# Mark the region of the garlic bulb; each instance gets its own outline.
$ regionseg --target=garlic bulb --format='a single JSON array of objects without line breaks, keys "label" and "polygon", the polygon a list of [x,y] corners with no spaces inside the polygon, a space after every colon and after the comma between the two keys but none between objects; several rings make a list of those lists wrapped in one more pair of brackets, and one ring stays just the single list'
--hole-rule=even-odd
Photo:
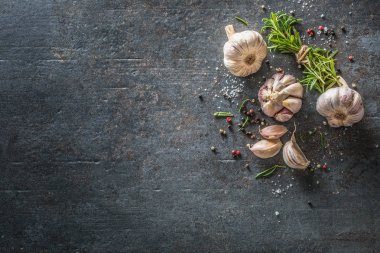
[{"label": "garlic bulb", "polygon": [[269,79],[264,83],[260,89],[258,95],[262,110],[266,115],[270,117],[274,117],[277,121],[284,122],[289,120],[296,113],[301,109],[302,104],[303,90],[303,86],[297,82],[294,76],[290,75],[286,75],[283,73],[276,73]]},{"label": "garlic bulb", "polygon": [[236,76],[243,77],[247,76],[258,71],[261,66],[263,60],[267,54],[267,47],[265,42],[262,37],[258,32],[254,31],[244,31],[236,34],[232,25],[227,25],[225,29],[228,39],[228,40],[224,45],[223,52],[224,50],[224,64],[231,73]]},{"label": "garlic bulb", "polygon": [[284,161],[290,168],[299,169],[305,169],[309,166],[310,162],[306,157],[298,145],[296,141],[295,135],[296,127],[295,127],[290,141],[289,141],[284,145],[283,152],[283,157]]},{"label": "garlic bulb", "polygon": [[274,156],[279,153],[280,150],[283,144],[282,143],[279,139],[274,139],[276,140],[262,140],[258,142],[253,145],[248,144],[247,147],[251,150],[253,154],[260,158],[266,159]]},{"label": "garlic bulb", "polygon": [[259,131],[262,137],[269,140],[278,139],[284,135],[288,130],[285,126],[279,125],[273,125],[264,128]]},{"label": "garlic bulb", "polygon": [[334,88],[329,89],[318,97],[316,108],[319,113],[326,118],[328,122],[331,127],[350,126],[358,122],[363,118],[364,114],[364,108],[361,96],[358,92],[350,88],[349,88],[347,84],[343,78],[339,77],[339,82],[342,86]]}]

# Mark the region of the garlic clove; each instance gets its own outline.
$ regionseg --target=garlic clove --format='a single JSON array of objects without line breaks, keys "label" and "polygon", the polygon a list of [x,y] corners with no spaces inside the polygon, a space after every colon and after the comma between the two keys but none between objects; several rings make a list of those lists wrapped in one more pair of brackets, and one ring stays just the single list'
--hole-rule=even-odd
[{"label": "garlic clove", "polygon": [[258,142],[253,145],[248,144],[247,147],[251,150],[254,155],[260,158],[266,159],[274,156],[279,153],[283,144],[282,143],[279,139],[275,139],[277,140],[262,140]]},{"label": "garlic clove", "polygon": [[302,104],[302,100],[298,98],[293,97],[289,97],[283,101],[282,104],[285,108],[289,109],[293,114],[297,113],[301,108]]},{"label": "garlic clove", "polygon": [[252,31],[245,31],[236,33],[232,25],[227,25],[225,29],[229,40],[225,44],[223,49],[224,53],[224,63],[231,73],[237,76],[245,77],[251,74],[257,72],[267,54],[267,47],[265,42],[262,37],[258,32]]},{"label": "garlic clove", "polygon": [[291,96],[299,98],[301,98],[303,97],[303,93],[304,91],[303,86],[299,83],[293,83],[288,86],[278,93],[282,96]]},{"label": "garlic clove", "polygon": [[284,122],[285,122],[292,118],[294,114],[288,109],[286,108],[284,108],[278,112],[274,117],[277,121]]},{"label": "garlic clove", "polygon": [[268,101],[267,104],[266,102],[262,108],[262,111],[267,115],[271,117],[272,117],[283,108],[282,105],[279,104],[273,101]]},{"label": "garlic clove", "polygon": [[263,138],[270,140],[274,139],[278,139],[284,135],[288,130],[285,126],[279,125],[272,125],[259,130],[260,133]]},{"label": "garlic clove", "polygon": [[278,73],[278,74],[283,76],[280,77],[282,77],[276,84],[275,88],[274,86],[274,91],[279,91],[283,89],[291,84],[296,83],[296,80],[294,76],[290,75],[284,75],[285,74]]},{"label": "garlic clove", "polygon": [[306,157],[298,145],[296,141],[295,134],[296,128],[295,128],[292,135],[291,140],[286,143],[285,144],[283,150],[283,157],[284,161],[290,168],[299,169],[305,169],[309,166],[310,162]]}]

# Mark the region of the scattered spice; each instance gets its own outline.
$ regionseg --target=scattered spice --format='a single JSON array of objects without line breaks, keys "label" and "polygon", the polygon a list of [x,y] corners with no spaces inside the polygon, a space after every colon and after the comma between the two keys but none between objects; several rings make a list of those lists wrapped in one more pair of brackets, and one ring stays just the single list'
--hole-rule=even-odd
[{"label": "scattered spice", "polygon": [[325,27],[321,25],[321,26],[318,27],[318,30],[323,31],[324,31]]},{"label": "scattered spice", "polygon": [[244,19],[238,16],[236,16],[235,19],[246,26],[248,26],[248,22]]},{"label": "scattered spice", "polygon": [[217,149],[213,146],[210,147],[212,148],[210,148],[212,152],[215,152],[216,150]]},{"label": "scattered spice", "polygon": [[313,206],[313,205],[311,201],[308,201],[308,205],[310,206],[311,209]]},{"label": "scattered spice", "polygon": [[280,168],[286,168],[286,166],[279,165],[275,165],[270,168],[263,171],[257,174],[255,178],[257,179],[260,178],[264,178],[272,176],[277,169]]},{"label": "scattered spice", "polygon": [[354,59],[352,55],[349,55],[348,58],[349,61],[352,62],[353,62],[353,58]]},{"label": "scattered spice", "polygon": [[226,120],[228,124],[232,124],[232,117],[227,117]]},{"label": "scattered spice", "polygon": [[204,96],[200,95],[197,97],[202,101],[203,101],[203,97]]}]

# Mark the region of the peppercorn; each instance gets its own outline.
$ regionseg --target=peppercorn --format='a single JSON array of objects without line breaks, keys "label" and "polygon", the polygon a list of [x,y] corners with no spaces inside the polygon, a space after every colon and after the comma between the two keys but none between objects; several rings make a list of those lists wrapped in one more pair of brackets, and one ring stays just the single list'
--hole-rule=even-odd
[{"label": "peppercorn", "polygon": [[325,170],[327,170],[328,167],[327,164],[325,164],[321,167]]},{"label": "peppercorn", "polygon": [[241,117],[241,121],[244,122],[245,120],[245,118],[243,117]]},{"label": "peppercorn", "polygon": [[232,150],[231,153],[233,156],[236,155],[236,150]]},{"label": "peppercorn", "polygon": [[232,124],[232,118],[231,117],[227,117],[226,120],[228,124]]},{"label": "peppercorn", "polygon": [[350,55],[349,54],[348,59],[351,63],[353,61],[353,57],[354,56]]},{"label": "peppercorn", "polygon": [[249,112],[250,115],[253,115],[254,113],[254,109],[250,109]]},{"label": "peppercorn", "polygon": [[266,60],[265,63],[269,65],[270,64],[269,60]]},{"label": "peppercorn", "polygon": [[237,150],[236,153],[237,156],[240,156],[241,155],[241,151],[239,150]]},{"label": "peppercorn", "polygon": [[203,97],[204,96],[200,95],[197,97],[202,101],[203,101]]},{"label": "peppercorn", "polygon": [[295,13],[294,10],[291,10],[290,13],[293,17]]},{"label": "peppercorn", "polygon": [[346,30],[346,29],[343,25],[341,28],[342,32],[344,32],[345,34]]},{"label": "peppercorn", "polygon": [[311,201],[308,201],[308,205],[312,208],[313,206]]},{"label": "peppercorn", "polygon": [[322,25],[318,27],[318,30],[323,31],[324,29],[324,25],[323,27]]},{"label": "peppercorn", "polygon": [[308,30],[306,31],[310,37],[314,36],[315,34],[315,33],[312,29],[308,28],[310,29],[306,29]]},{"label": "peppercorn", "polygon": [[215,152],[216,150],[217,149],[213,146],[210,147],[212,148],[210,148],[212,152]]}]

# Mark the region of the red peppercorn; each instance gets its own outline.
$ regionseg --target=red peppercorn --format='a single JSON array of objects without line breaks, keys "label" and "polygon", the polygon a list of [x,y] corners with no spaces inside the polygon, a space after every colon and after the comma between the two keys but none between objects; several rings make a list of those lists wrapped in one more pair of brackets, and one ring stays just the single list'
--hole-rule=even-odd
[{"label": "red peppercorn", "polygon": [[325,164],[321,167],[325,170],[327,170],[328,166],[327,168],[327,164]]},{"label": "red peppercorn", "polygon": [[232,118],[231,117],[227,117],[226,119],[227,123],[231,124],[232,122]]},{"label": "red peppercorn", "polygon": [[236,150],[232,150],[231,152],[234,157],[236,154]]},{"label": "red peppercorn", "polygon": [[319,25],[318,30],[323,31],[324,30],[324,26],[320,26]]},{"label": "red peppercorn", "polygon": [[315,32],[311,29],[310,28],[306,30],[308,31],[306,31],[310,37],[314,36]]},{"label": "red peppercorn", "polygon": [[350,55],[348,56],[348,60],[352,62],[353,61],[353,57],[354,56]]},{"label": "red peppercorn", "polygon": [[237,156],[240,156],[241,155],[241,151],[239,150],[237,150],[236,153]]}]

